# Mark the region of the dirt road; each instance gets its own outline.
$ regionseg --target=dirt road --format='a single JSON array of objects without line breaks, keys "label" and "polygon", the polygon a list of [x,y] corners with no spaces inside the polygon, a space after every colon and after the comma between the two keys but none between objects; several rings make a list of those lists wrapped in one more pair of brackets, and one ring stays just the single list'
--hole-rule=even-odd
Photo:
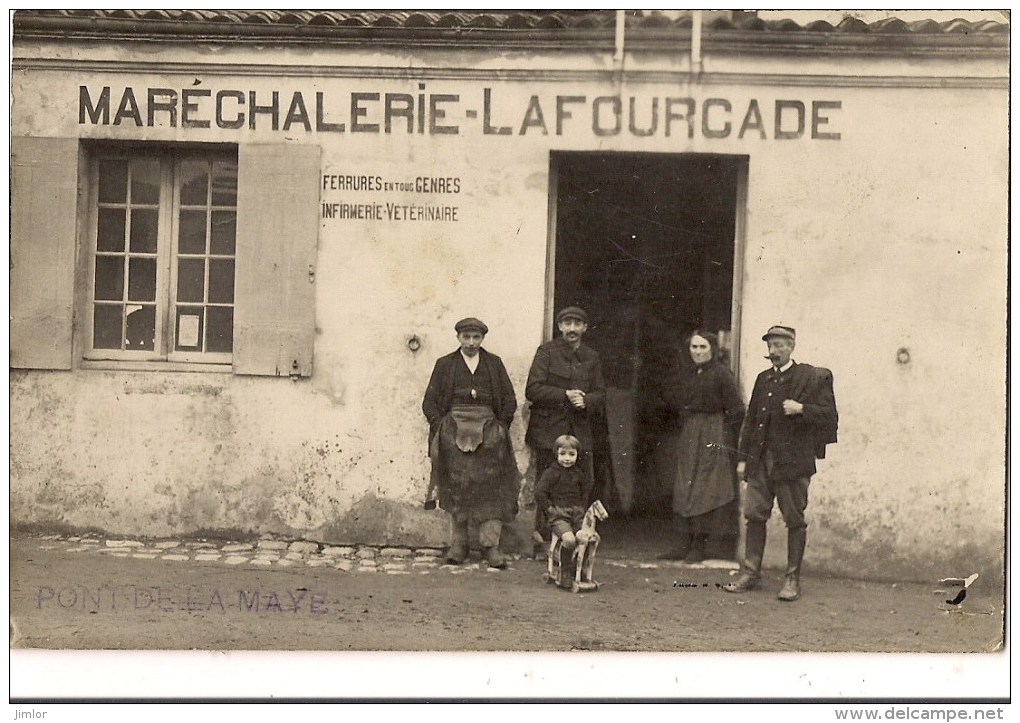
[{"label": "dirt road", "polygon": [[1002,589],[977,585],[958,609],[952,609],[930,584],[868,582],[805,576],[802,600],[781,604],[775,597],[781,582],[775,571],[765,579],[763,590],[738,596],[722,592],[718,586],[731,579],[728,570],[687,568],[680,564],[609,558],[600,560],[595,573],[603,587],[595,593],[573,594],[542,583],[543,562],[516,559],[506,571],[490,571],[471,564],[462,571],[434,567],[397,574],[354,572],[322,567],[258,568],[206,562],[72,554],[35,536],[11,539],[12,647],[53,649],[499,651],[716,651],[990,652],[1000,650],[1003,636]]}]

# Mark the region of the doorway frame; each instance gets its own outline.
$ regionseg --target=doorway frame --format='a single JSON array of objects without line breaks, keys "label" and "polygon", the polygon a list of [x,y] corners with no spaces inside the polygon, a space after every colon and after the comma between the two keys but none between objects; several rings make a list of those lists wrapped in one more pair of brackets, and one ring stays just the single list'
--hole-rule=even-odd
[{"label": "doorway frame", "polygon": [[731,369],[739,385],[741,361],[741,329],[743,302],[744,276],[744,265],[748,217],[748,195],[750,155],[744,154],[733,154],[739,156],[742,160],[737,172],[736,204],[735,213],[733,273],[731,299],[731,328],[730,333]]},{"label": "doorway frame", "polygon": [[[559,181],[561,164],[572,157],[581,156],[627,157],[644,156],[673,159],[680,164],[685,157],[704,156],[723,158],[735,164],[733,182],[734,204],[730,322],[731,326],[726,343],[730,356],[729,364],[743,396],[743,386],[740,382],[742,326],[745,280],[745,259],[749,218],[748,200],[751,154],[677,152],[600,150],[596,151],[550,150],[548,162],[548,190],[545,294],[542,333],[543,342],[557,335],[553,323],[555,311],[558,245]],[[739,519],[744,507],[743,489],[737,492],[738,518],[736,526],[736,559],[743,557],[745,546],[745,530]]]},{"label": "doorway frame", "polygon": [[555,289],[557,238],[558,186],[558,166],[556,162],[556,156],[564,152],[558,151],[549,151],[549,158],[547,228],[545,296],[541,338],[543,343],[552,339],[555,335],[553,328],[553,320],[555,312]]},{"label": "doorway frame", "polygon": [[545,297],[542,324],[542,341],[548,341],[556,335],[553,328],[556,271],[559,157],[578,154],[687,156],[685,155],[704,155],[727,156],[740,160],[736,175],[736,191],[733,248],[733,271],[731,301],[731,325],[729,345],[731,356],[731,369],[739,382],[740,375],[741,323],[742,319],[744,276],[744,254],[748,222],[748,199],[749,171],[751,159],[750,154],[731,154],[684,152],[676,153],[649,151],[586,151],[550,150],[549,154],[546,263],[545,268]]}]

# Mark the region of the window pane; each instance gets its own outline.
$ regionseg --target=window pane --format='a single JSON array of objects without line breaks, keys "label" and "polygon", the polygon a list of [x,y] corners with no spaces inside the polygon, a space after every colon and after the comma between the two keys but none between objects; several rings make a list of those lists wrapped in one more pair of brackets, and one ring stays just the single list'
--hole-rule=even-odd
[{"label": "window pane", "polygon": [[209,296],[208,301],[212,303],[225,303],[232,304],[234,300],[234,260],[216,259],[211,259],[209,273]]},{"label": "window pane", "polygon": [[124,289],[124,257],[97,256],[96,260],[95,281],[95,300],[122,300]]},{"label": "window pane", "polygon": [[211,254],[233,255],[235,251],[236,223],[236,211],[213,211],[211,222]]},{"label": "window pane", "polygon": [[182,210],[180,214],[179,249],[180,254],[204,254],[206,250],[206,211]]},{"label": "window pane", "polygon": [[127,344],[125,348],[139,350],[153,350],[155,339],[155,307],[148,305],[143,306],[129,305],[127,309],[126,328]]},{"label": "window pane", "polygon": [[126,148],[94,159],[98,200],[92,211],[97,229],[92,261],[94,270],[92,304],[93,312],[92,349],[153,352],[164,356],[171,351],[232,354],[237,242],[238,163],[221,152],[201,156],[198,145],[175,159],[169,149],[163,156],[140,147],[136,152]]},{"label": "window pane", "polygon": [[127,195],[128,161],[124,160],[104,160],[99,163],[99,203],[126,203]]},{"label": "window pane", "polygon": [[134,301],[155,301],[156,295],[156,258],[142,258],[132,257],[129,262],[129,292],[128,299]]},{"label": "window pane", "polygon": [[178,259],[177,302],[204,302],[204,283],[205,263],[204,259]]},{"label": "window pane", "polygon": [[232,352],[232,331],[233,307],[207,307],[207,317],[206,352]]},{"label": "window pane", "polygon": [[181,163],[181,203],[187,205],[206,205],[208,201],[208,163],[192,161]]},{"label": "window pane", "polygon": [[160,165],[158,160],[151,159],[132,161],[131,168],[131,201],[132,205],[143,204],[158,204],[160,189]]},{"label": "window pane", "polygon": [[201,350],[201,343],[203,332],[203,307],[177,307],[176,332],[176,350],[190,351]]},{"label": "window pane", "polygon": [[137,253],[155,253],[157,249],[158,219],[158,209],[133,209],[131,214],[130,251]]},{"label": "window pane", "polygon": [[218,206],[236,206],[237,182],[237,164],[230,162],[214,162],[213,167],[212,190],[212,204]]},{"label": "window pane", "polygon": [[120,252],[124,250],[125,233],[126,225],[125,216],[126,210],[119,208],[99,208],[98,213],[97,240],[97,249],[101,252]]},{"label": "window pane", "polygon": [[118,305],[96,305],[94,312],[94,326],[93,347],[105,349],[121,349],[122,315],[122,307]]}]

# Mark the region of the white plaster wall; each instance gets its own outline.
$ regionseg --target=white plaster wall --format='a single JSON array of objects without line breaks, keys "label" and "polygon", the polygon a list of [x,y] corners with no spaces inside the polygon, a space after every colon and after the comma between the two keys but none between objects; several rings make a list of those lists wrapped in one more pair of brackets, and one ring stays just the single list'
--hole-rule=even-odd
[{"label": "white plaster wall", "polygon": [[[800,340],[794,358],[833,368],[841,419],[840,443],[831,447],[812,485],[810,562],[875,575],[907,561],[917,570],[939,574],[992,564],[984,550],[1002,554],[1004,508],[1007,161],[1006,108],[1000,94],[984,91],[901,91],[842,91],[844,109],[865,108],[874,122],[847,134],[830,153],[807,154],[798,161],[797,175],[817,182],[805,185],[771,173],[778,161],[762,153],[751,158],[748,237],[745,271],[743,379],[749,390],[764,347],[755,334],[774,322],[796,326]],[[899,348],[909,350],[909,364],[896,362]],[[781,564],[783,546],[769,557]]]},{"label": "white plaster wall", "polygon": [[[271,530],[313,536],[362,535],[440,544],[446,535],[442,517],[417,510],[428,480],[421,397],[435,358],[455,348],[454,321],[476,315],[491,326],[485,347],[504,358],[522,404],[527,369],[542,332],[546,293],[550,150],[582,150],[731,153],[750,156],[744,249],[740,376],[746,397],[763,362],[760,335],[773,322],[796,326],[800,339],[795,358],[833,369],[841,416],[840,435],[811,486],[809,567],[860,576],[961,574],[960,566],[994,567],[1003,547],[1007,91],[954,89],[614,84],[594,79],[565,82],[428,79],[429,93],[459,93],[480,110],[482,87],[494,87],[496,123],[514,126],[513,136],[485,136],[463,117],[460,136],[316,134],[255,131],[77,126],[77,85],[188,87],[197,73],[189,67],[180,72],[71,74],[39,71],[14,73],[13,133],[160,140],[321,143],[323,173],[379,175],[387,179],[439,174],[461,179],[461,194],[431,198],[324,192],[321,201],[425,200],[459,206],[456,224],[320,219],[316,299],[315,373],[310,380],[260,379],[227,375],[124,372],[11,372],[12,518],[18,522],[45,522],[155,536],[208,528]],[[726,97],[733,102],[729,139],[687,138],[682,125],[672,135],[595,137],[587,108],[578,105],[564,135],[516,134],[530,95],[540,94],[550,129],[555,127],[555,94],[592,97],[619,93],[638,96]],[[353,90],[415,93],[417,80],[231,74],[220,66],[202,80],[209,86],[344,94]],[[809,138],[787,141],[773,140],[770,109],[776,98],[842,102],[826,131],[841,133],[840,141]],[[265,54],[223,49],[197,51],[196,62],[346,65],[396,65],[392,56],[361,52],[331,58],[319,50]],[[408,57],[415,66],[503,67],[506,57],[419,54]],[[768,138],[735,135],[751,98],[760,102]],[[529,68],[588,68],[604,59],[528,57]],[[819,69],[846,76],[891,73],[886,60],[872,68],[831,61]],[[513,430],[520,468],[528,465],[520,413]],[[774,60],[767,67],[777,73],[798,72],[795,62]],[[731,72],[754,72],[757,65],[727,58]],[[780,565],[785,545],[774,543],[767,560]],[[104,59],[129,58],[122,50],[98,49]],[[416,354],[405,345],[412,334],[424,341]],[[167,62],[172,50],[155,49],[152,61]],[[909,365],[896,362],[900,347],[910,350]]]}]

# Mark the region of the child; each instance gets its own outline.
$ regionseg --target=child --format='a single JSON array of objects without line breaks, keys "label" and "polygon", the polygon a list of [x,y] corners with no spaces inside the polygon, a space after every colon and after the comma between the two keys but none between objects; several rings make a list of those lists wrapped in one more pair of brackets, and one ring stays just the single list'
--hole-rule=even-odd
[{"label": "child", "polygon": [[563,548],[569,551],[575,549],[577,542],[575,532],[581,528],[592,486],[582,466],[577,465],[580,443],[573,435],[561,435],[555,441],[557,459],[541,476],[536,487],[535,497],[538,509],[545,513],[550,532],[561,539]]}]

